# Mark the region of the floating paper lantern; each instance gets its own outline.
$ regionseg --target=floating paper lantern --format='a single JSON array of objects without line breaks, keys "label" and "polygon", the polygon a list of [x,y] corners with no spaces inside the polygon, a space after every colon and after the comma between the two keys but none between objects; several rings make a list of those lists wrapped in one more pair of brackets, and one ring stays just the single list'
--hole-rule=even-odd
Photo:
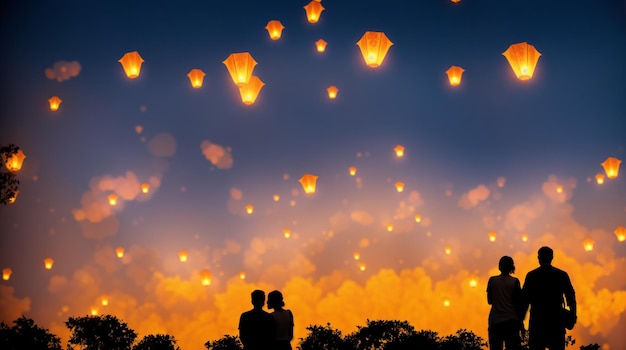
[{"label": "floating paper lantern", "polygon": [[188,253],[187,251],[183,249],[178,252],[179,261],[182,262],[187,262],[188,258]]},{"label": "floating paper lantern", "polygon": [[415,214],[414,219],[416,223],[420,223],[422,219],[421,215],[419,214]]},{"label": "floating paper lantern", "polygon": [[254,103],[260,91],[265,84],[256,76],[252,76],[247,84],[241,85],[239,88],[242,101],[245,105],[250,105]]},{"label": "floating paper lantern", "polygon": [[254,206],[251,204],[247,204],[249,205],[246,205],[245,209],[247,214],[253,214],[254,210]]},{"label": "floating paper lantern", "polygon": [[99,309],[96,307],[91,307],[90,310],[90,314],[93,316],[97,316],[99,312]]},{"label": "floating paper lantern", "polygon": [[118,196],[116,194],[112,193],[110,194],[109,194],[107,198],[109,203],[111,206],[115,206],[117,204]]},{"label": "floating paper lantern", "polygon": [[53,96],[48,100],[49,104],[49,107],[51,111],[57,111],[59,108],[62,101],[58,96]]},{"label": "floating paper lantern", "polygon": [[280,21],[276,20],[272,20],[270,21],[269,21],[265,28],[267,30],[269,35],[272,40],[276,40],[280,39],[284,27]]},{"label": "floating paper lantern", "polygon": [[285,228],[283,231],[283,234],[285,238],[290,238],[291,236],[291,230],[289,228]]},{"label": "floating paper lantern", "polygon": [[306,12],[308,22],[313,23],[317,23],[323,10],[325,10],[325,9],[321,4],[319,1],[312,0],[309,4],[307,4],[304,8]]},{"label": "floating paper lantern", "polygon": [[604,174],[599,173],[595,175],[596,182],[600,185],[604,183],[605,178]]},{"label": "floating paper lantern", "polygon": [[353,166],[349,168],[349,173],[351,176],[355,176],[357,172],[357,168]]},{"label": "floating paper lantern", "polygon": [[150,185],[148,183],[144,183],[141,185],[141,189],[142,193],[146,194],[148,193],[150,189]]},{"label": "floating paper lantern", "polygon": [[359,267],[360,271],[365,271],[366,269],[366,265],[365,263],[361,263],[360,265],[359,263]]},{"label": "floating paper lantern", "polygon": [[495,242],[497,237],[497,233],[493,231],[491,231],[490,233],[489,231],[488,237],[490,242]]},{"label": "floating paper lantern", "polygon": [[18,149],[16,153],[14,153],[9,156],[5,154],[3,154],[4,162],[6,167],[8,171],[14,173],[20,170],[21,170],[24,161],[26,157],[24,153],[21,149]]},{"label": "floating paper lantern", "polygon": [[208,286],[211,284],[212,272],[207,269],[203,269],[200,274],[201,275],[202,285],[204,286]]},{"label": "floating paper lantern", "polygon": [[626,228],[623,226],[619,226],[614,232],[618,241],[621,242],[622,242],[626,241]]},{"label": "floating paper lantern", "polygon": [[233,53],[228,56],[223,62],[226,66],[229,72],[234,83],[238,86],[242,86],[246,84],[250,81],[254,68],[257,64],[257,63],[250,54],[249,52],[244,52],[240,53]]},{"label": "floating paper lantern", "polygon": [[451,253],[451,247],[449,246],[445,246],[444,249],[444,251],[446,255],[450,255]]},{"label": "floating paper lantern", "polygon": [[586,238],[583,242],[583,246],[585,251],[589,252],[593,251],[594,245],[594,241],[590,238]]},{"label": "floating paper lantern", "polygon": [[123,258],[124,256],[125,251],[123,247],[121,246],[119,246],[115,249],[116,255],[119,258]]},{"label": "floating paper lantern", "polygon": [[360,253],[357,251],[356,250],[353,254],[354,261],[355,260],[359,260],[360,258]]},{"label": "floating paper lantern", "polygon": [[299,180],[305,192],[305,193],[310,194],[315,193],[316,189],[316,182],[318,178],[319,177],[311,174],[304,174]]},{"label": "floating paper lantern", "polygon": [[532,78],[536,65],[541,54],[536,50],[534,46],[525,42],[521,42],[510,46],[503,54],[506,58],[518,79],[524,81]]},{"label": "floating paper lantern", "polygon": [[326,46],[327,46],[327,42],[325,40],[321,39],[319,39],[319,40],[315,42],[316,48],[319,53],[321,53],[325,52]]},{"label": "floating paper lantern", "polygon": [[561,184],[557,185],[556,184],[556,189],[555,189],[557,193],[562,193],[564,188],[563,185],[559,185]]},{"label": "floating paper lantern", "polygon": [[461,67],[456,66],[452,66],[445,72],[448,76],[449,82],[451,86],[458,86],[461,82],[462,75],[464,71],[465,70]]},{"label": "floating paper lantern", "polygon": [[137,51],[133,51],[125,54],[118,62],[120,62],[128,78],[133,79],[137,78],[140,73],[141,66],[144,61]]},{"label": "floating paper lantern", "polygon": [[246,273],[244,272],[240,272],[239,275],[239,277],[241,280],[245,280],[246,276]]},{"label": "floating paper lantern", "polygon": [[527,242],[529,237],[527,233],[522,233],[521,238],[521,239],[523,242]]},{"label": "floating paper lantern", "polygon": [[444,307],[450,307],[451,305],[451,303],[449,299],[444,299],[443,303]]},{"label": "floating paper lantern", "polygon": [[109,303],[109,299],[107,295],[102,295],[100,299],[101,299],[101,305],[103,306],[107,306]]},{"label": "floating paper lantern", "polygon": [[383,32],[377,32],[367,31],[357,43],[360,49],[366,64],[370,67],[375,68],[381,65],[389,49],[393,44]]},{"label": "floating paper lantern", "polygon": [[405,147],[401,145],[397,145],[394,149],[394,150],[396,157],[401,158],[404,156]]},{"label": "floating paper lantern", "polygon": [[606,175],[609,179],[612,179],[617,177],[619,173],[619,169],[621,162],[622,161],[618,159],[613,157],[609,157],[601,164],[603,167],[605,171]]},{"label": "floating paper lantern", "polygon": [[8,281],[10,278],[12,274],[12,270],[9,268],[4,268],[2,271],[2,279],[6,281]]},{"label": "floating paper lantern", "polygon": [[404,188],[405,184],[401,181],[397,181],[394,185],[395,187],[397,192],[399,192],[399,193],[404,191]]},{"label": "floating paper lantern", "polygon": [[52,267],[54,263],[54,260],[51,258],[48,258],[44,259],[44,265],[45,269],[46,269],[50,270]]},{"label": "floating paper lantern", "polygon": [[273,199],[276,203],[277,202],[280,200],[280,195],[276,194],[273,195]]},{"label": "floating paper lantern", "polygon": [[394,228],[393,224],[391,223],[387,223],[386,226],[387,231],[392,232]]},{"label": "floating paper lantern", "polygon": [[17,197],[19,193],[19,190],[16,190],[13,194],[13,195],[8,198],[7,202],[10,204],[16,203],[15,202]]},{"label": "floating paper lantern", "polygon": [[199,89],[198,88],[202,87],[203,83],[203,80],[206,74],[200,69],[192,69],[187,75],[193,88]]},{"label": "floating paper lantern", "polygon": [[334,85],[327,88],[327,92],[330,99],[335,99],[339,90],[336,86],[335,87]]},{"label": "floating paper lantern", "polygon": [[469,286],[473,288],[477,287],[478,283],[478,282],[477,278],[474,278],[474,277],[469,280]]}]

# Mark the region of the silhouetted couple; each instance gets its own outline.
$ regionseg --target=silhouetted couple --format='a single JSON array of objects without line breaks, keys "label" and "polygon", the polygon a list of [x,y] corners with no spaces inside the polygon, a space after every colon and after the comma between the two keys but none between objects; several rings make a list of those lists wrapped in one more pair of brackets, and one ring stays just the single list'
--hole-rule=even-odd
[{"label": "silhouetted couple", "polygon": [[294,324],[292,311],[284,308],[283,294],[276,290],[269,293],[267,299],[267,308],[275,310],[271,313],[266,312],[263,308],[265,301],[265,292],[261,290],[256,290],[251,293],[251,301],[254,309],[242,313],[239,322],[239,335],[242,343],[245,350],[291,350],[291,341],[293,338],[293,330]]},{"label": "silhouetted couple", "polygon": [[[553,258],[553,250],[545,246],[538,249],[538,258],[540,266],[527,274],[523,288],[521,288],[519,280],[511,275],[515,270],[513,258],[504,255],[499,262],[500,275],[491,277],[488,282],[487,289],[487,301],[492,306],[489,316],[489,328],[488,333],[490,350],[502,350],[504,343],[507,350],[514,350],[521,349],[521,339],[520,334],[525,332],[523,321],[530,306],[529,333],[529,350],[561,350],[565,349],[565,328],[572,329],[576,323],[577,313],[575,293],[569,277],[566,272],[551,265]],[[564,296],[570,311],[564,311]]]}]

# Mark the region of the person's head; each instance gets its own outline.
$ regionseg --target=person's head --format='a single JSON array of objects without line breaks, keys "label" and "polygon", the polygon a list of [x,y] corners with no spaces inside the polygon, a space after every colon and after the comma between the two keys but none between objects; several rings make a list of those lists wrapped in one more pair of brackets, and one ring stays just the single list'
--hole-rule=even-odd
[{"label": "person's head", "polygon": [[282,307],[285,305],[283,300],[283,296],[281,292],[277,290],[274,290],[268,294],[267,305],[269,309],[273,309],[277,308]]},{"label": "person's head", "polygon": [[500,258],[499,262],[498,267],[501,273],[505,274],[509,274],[514,273],[515,269],[514,262],[512,258],[508,256],[504,256]]},{"label": "person's head", "polygon": [[550,247],[544,246],[538,250],[538,258],[540,265],[550,265],[553,259],[553,251]]},{"label": "person's head", "polygon": [[264,291],[260,290],[254,290],[251,294],[251,301],[253,305],[253,306],[258,307],[263,307],[263,306],[265,302],[265,295]]}]

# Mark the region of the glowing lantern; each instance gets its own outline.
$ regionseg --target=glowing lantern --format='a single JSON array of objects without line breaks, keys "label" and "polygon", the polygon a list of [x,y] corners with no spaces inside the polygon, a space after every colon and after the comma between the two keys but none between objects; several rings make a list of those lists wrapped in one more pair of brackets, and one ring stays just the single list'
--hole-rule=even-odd
[{"label": "glowing lantern", "polygon": [[305,192],[305,193],[310,194],[315,193],[316,189],[316,182],[318,178],[319,177],[311,174],[304,174],[299,180]]},{"label": "glowing lantern", "polygon": [[44,259],[44,265],[45,269],[46,269],[50,270],[52,267],[54,263],[54,260],[51,258],[48,258]]},{"label": "glowing lantern", "polygon": [[182,262],[187,262],[188,258],[188,254],[186,250],[180,250],[178,253],[179,261]]},{"label": "glowing lantern", "polygon": [[626,241],[626,228],[623,226],[619,226],[614,232],[619,242],[623,242]]},{"label": "glowing lantern", "polygon": [[208,269],[203,269],[201,272],[202,285],[204,286],[208,286],[211,284],[211,280],[212,274]]},{"label": "glowing lantern", "polygon": [[148,183],[144,183],[141,185],[141,189],[142,193],[147,194],[149,192],[150,186]]},{"label": "glowing lantern", "polygon": [[445,249],[444,250],[446,255],[450,255],[451,253],[451,247],[447,246],[443,248]]},{"label": "glowing lantern", "polygon": [[359,267],[360,271],[365,271],[366,269],[366,265],[365,263],[361,263],[360,265],[359,263]]},{"label": "glowing lantern", "polygon": [[525,42],[521,42],[510,46],[503,54],[506,58],[518,79],[524,81],[532,78],[536,65],[541,54],[536,50],[534,46]]},{"label": "glowing lantern", "polygon": [[404,154],[405,147],[401,145],[397,145],[394,149],[394,151],[396,155],[396,157],[401,158],[405,155]]},{"label": "glowing lantern", "polygon": [[90,309],[90,313],[92,316],[96,316],[98,315],[98,311],[99,311],[97,307],[91,307]]},{"label": "glowing lantern", "polygon": [[241,280],[245,280],[246,276],[246,273],[244,272],[240,272],[239,275],[239,277]]},{"label": "glowing lantern", "polygon": [[596,182],[600,185],[604,183],[605,176],[604,175],[604,174],[599,173],[595,175]]},{"label": "glowing lantern", "polygon": [[357,168],[355,167],[350,167],[349,169],[349,173],[351,176],[355,176],[357,171]]},{"label": "glowing lantern", "polygon": [[592,239],[588,238],[586,238],[583,242],[583,246],[585,251],[590,252],[593,250],[594,246],[594,242]]},{"label": "glowing lantern", "polygon": [[523,242],[527,242],[528,240],[528,234],[526,233],[522,233],[521,238]]},{"label": "glowing lantern", "polygon": [[393,228],[393,224],[392,223],[388,223],[386,226],[387,231],[392,232],[394,227]]},{"label": "glowing lantern", "polygon": [[506,180],[504,177],[499,177],[497,180],[497,185],[499,188],[503,188],[505,184]]},{"label": "glowing lantern", "polygon": [[478,283],[477,279],[475,278],[471,278],[469,282],[469,286],[473,288],[477,287]]},{"label": "glowing lantern", "polygon": [[317,23],[321,14],[321,12],[325,9],[321,4],[320,2],[314,0],[307,4],[304,8],[306,12],[308,22],[313,23]]},{"label": "glowing lantern", "polygon": [[495,241],[497,237],[497,233],[493,231],[491,231],[490,233],[489,231],[488,237],[490,242],[495,242]]},{"label": "glowing lantern", "polygon": [[251,204],[247,204],[249,205],[246,205],[245,209],[247,214],[252,214],[254,211],[254,206]]},{"label": "glowing lantern", "polygon": [[117,62],[120,62],[128,78],[133,79],[138,77],[140,73],[141,66],[144,61],[142,57],[138,54],[138,51],[128,52]]},{"label": "glowing lantern", "polygon": [[59,108],[62,101],[58,96],[53,96],[48,100],[49,104],[49,107],[51,111],[57,111]]},{"label": "glowing lantern", "polygon": [[277,202],[280,200],[280,195],[276,194],[273,195],[273,199],[276,203]]},{"label": "glowing lantern", "polygon": [[375,32],[367,31],[357,43],[360,49],[366,64],[370,67],[375,68],[381,65],[389,49],[393,44],[383,32]]},{"label": "glowing lantern", "polygon": [[24,161],[26,157],[24,153],[21,149],[17,149],[19,150],[15,153],[7,157],[4,153],[3,156],[5,165],[8,171],[13,173],[19,171],[22,167]]},{"label": "glowing lantern", "polygon": [[446,307],[450,307],[451,303],[449,299],[444,299],[443,304]]},{"label": "glowing lantern", "polygon": [[121,246],[120,246],[115,249],[116,255],[119,258],[123,258],[125,251],[123,247]]},{"label": "glowing lantern", "polygon": [[405,184],[401,181],[397,181],[394,185],[398,193],[399,192],[403,192],[404,190],[404,186]]},{"label": "glowing lantern", "polygon": [[562,193],[563,191],[563,186],[561,185],[557,185],[556,188],[556,192],[558,193]]},{"label": "glowing lantern", "polygon": [[101,303],[103,306],[107,306],[109,304],[109,300],[107,295],[102,295],[101,298]]},{"label": "glowing lantern", "polygon": [[290,238],[291,236],[291,230],[289,228],[285,228],[283,231],[283,234],[285,238]]},{"label": "glowing lantern", "polygon": [[118,196],[116,194],[112,193],[110,194],[109,194],[107,198],[111,206],[115,206],[117,203]]},{"label": "glowing lantern", "polygon": [[11,204],[15,203],[18,193],[19,195],[19,190],[16,190],[12,196],[8,198],[8,203]]},{"label": "glowing lantern", "polygon": [[451,86],[457,86],[460,84],[462,76],[464,69],[460,67],[456,66],[452,66],[445,72],[448,76],[449,82]]},{"label": "glowing lantern", "polygon": [[206,74],[201,70],[199,69],[192,69],[187,75],[193,88],[199,89],[198,88],[202,87],[203,81],[204,78]]},{"label": "glowing lantern", "polygon": [[354,260],[359,260],[360,258],[360,253],[358,252],[354,252],[353,255]]},{"label": "glowing lantern", "polygon": [[222,63],[225,64],[230,74],[233,81],[237,86],[241,86],[247,84],[250,80],[253,71],[257,63],[253,58],[247,51],[242,53],[233,53],[229,55],[225,61]]},{"label": "glowing lantern", "polygon": [[317,51],[321,53],[325,51],[327,44],[327,42],[322,39],[319,39],[319,40],[315,42],[316,47]]},{"label": "glowing lantern", "polygon": [[3,280],[8,281],[10,279],[12,272],[12,270],[10,268],[6,268],[2,270],[2,278]]},{"label": "glowing lantern", "polygon": [[242,101],[244,104],[249,105],[253,104],[262,88],[265,84],[256,76],[252,76],[247,84],[241,85],[239,88]]},{"label": "glowing lantern", "polygon": [[616,177],[618,176],[621,160],[617,159],[618,158],[609,157],[601,164],[603,167],[605,171],[607,177],[611,179]]},{"label": "glowing lantern", "polygon": [[327,88],[327,92],[330,99],[335,99],[339,90],[336,86],[335,87],[334,85]]},{"label": "glowing lantern", "polygon": [[422,219],[422,218],[420,214],[416,214],[414,217],[416,223],[420,223]]},{"label": "glowing lantern", "polygon": [[270,21],[269,21],[265,28],[268,32],[270,37],[272,40],[276,40],[280,39],[284,27],[280,21],[276,20],[272,20]]},{"label": "glowing lantern", "polygon": [[461,1],[462,0],[451,0],[451,2],[456,4],[457,3]]}]

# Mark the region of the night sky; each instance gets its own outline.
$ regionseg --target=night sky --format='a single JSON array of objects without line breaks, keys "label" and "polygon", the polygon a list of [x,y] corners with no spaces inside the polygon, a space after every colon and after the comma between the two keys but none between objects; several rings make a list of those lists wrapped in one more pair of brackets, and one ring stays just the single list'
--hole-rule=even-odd
[{"label": "night sky", "polygon": [[[486,338],[487,322],[486,282],[503,254],[514,257],[520,280],[537,265],[536,250],[546,244],[555,250],[554,265],[570,272],[579,303],[579,322],[572,334],[580,345],[596,342],[616,350],[626,337],[626,271],[626,242],[620,242],[613,231],[626,224],[626,184],[623,173],[598,185],[595,178],[608,156],[626,161],[626,5],[625,1],[444,1],[321,1],[325,8],[318,23],[308,23],[302,1],[96,1],[22,2],[10,0],[0,4],[2,46],[0,120],[0,145],[17,144],[27,157],[17,177],[21,182],[17,202],[0,208],[0,268],[11,268],[11,279],[0,281],[0,320],[11,321],[23,314],[67,340],[64,322],[70,316],[113,313],[142,335],[159,332],[174,335],[183,349],[201,348],[204,342],[237,333],[238,314],[250,308],[249,293],[256,288],[281,290],[296,319],[296,338],[303,337],[309,324],[330,324],[348,335],[368,319],[406,319],[417,329],[432,329],[444,336],[465,327]],[[249,52],[258,63],[253,73],[266,83],[253,105],[244,105],[223,61],[234,52]],[[532,80],[518,81],[502,52],[520,41],[533,45],[541,54]],[[356,43],[366,31],[383,31],[393,44],[379,68],[368,68]],[[138,51],[144,60],[139,78],[128,79],[118,60],[129,51]],[[316,193],[307,196],[297,179],[308,173],[318,176]],[[445,73],[452,64],[465,69],[460,86],[451,87]],[[279,41],[271,40],[265,28],[269,20],[280,20],[285,28]],[[207,73],[202,88],[193,89],[186,75],[195,67]],[[49,109],[48,99],[56,95],[63,100],[57,112]],[[212,272],[210,287],[200,283],[203,268]],[[321,38],[329,43],[324,53],[317,53],[314,43]],[[334,84],[340,91],[330,100],[325,89]],[[393,147],[404,145],[405,157],[396,158]],[[119,195],[117,206],[108,205],[109,193]],[[44,269],[43,258],[54,258],[52,270]],[[179,262],[178,251],[188,251],[188,262]],[[583,249],[586,238],[595,242],[591,251]],[[115,247],[125,248],[124,258],[116,258]],[[142,182],[151,184],[148,194],[140,192]],[[395,190],[397,180],[406,184],[403,193]],[[247,203],[255,206],[252,215],[245,212]],[[488,232],[496,232],[496,242],[489,242]]]}]

